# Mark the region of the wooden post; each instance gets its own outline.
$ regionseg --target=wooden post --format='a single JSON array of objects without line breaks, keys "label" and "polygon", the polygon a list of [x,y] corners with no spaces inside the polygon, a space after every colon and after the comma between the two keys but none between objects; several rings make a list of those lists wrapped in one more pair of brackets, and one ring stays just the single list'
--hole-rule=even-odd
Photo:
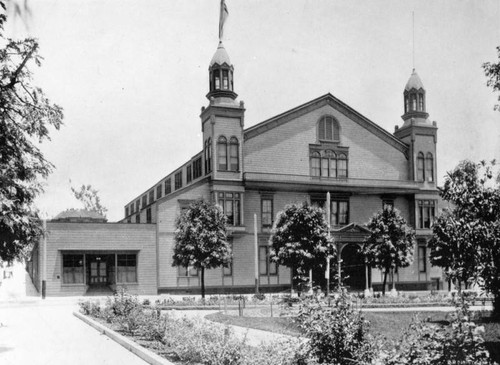
[{"label": "wooden post", "polygon": [[43,238],[42,263],[42,295],[42,299],[46,299],[46,288],[47,266],[47,230],[46,219],[43,219],[43,234],[44,234]]},{"label": "wooden post", "polygon": [[[330,217],[331,213],[331,199],[330,194],[331,193],[327,192],[326,207],[326,213],[328,236],[329,241],[330,239],[330,231],[331,227],[330,225],[331,221]],[[327,282],[326,287],[326,294],[327,298],[329,298],[330,292],[330,256],[328,255],[326,259],[326,268],[325,277]]]},{"label": "wooden post", "polygon": [[255,271],[255,293],[259,295],[259,276],[258,255],[258,244],[257,223],[257,216],[258,215],[254,214],[254,247],[255,261],[254,259],[255,265],[254,267]]}]

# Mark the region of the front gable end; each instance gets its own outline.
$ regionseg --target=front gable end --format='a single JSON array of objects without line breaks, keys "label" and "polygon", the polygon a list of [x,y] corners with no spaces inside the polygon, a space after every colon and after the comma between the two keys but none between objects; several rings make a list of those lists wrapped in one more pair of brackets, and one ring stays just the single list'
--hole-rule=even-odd
[{"label": "front gable end", "polygon": [[407,179],[407,158],[408,146],[383,129],[360,114],[330,94],[328,94],[247,129],[244,133],[244,159],[245,172],[268,173],[310,176],[320,176],[339,178],[380,178],[382,169],[387,179]]}]

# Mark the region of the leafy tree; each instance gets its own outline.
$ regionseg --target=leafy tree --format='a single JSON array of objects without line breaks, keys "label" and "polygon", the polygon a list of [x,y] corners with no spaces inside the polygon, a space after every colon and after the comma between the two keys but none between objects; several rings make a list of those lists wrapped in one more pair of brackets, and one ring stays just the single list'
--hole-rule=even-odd
[{"label": "leafy tree", "polygon": [[272,247],[270,255],[272,260],[280,264],[296,270],[298,278],[302,279],[307,276],[310,270],[316,271],[320,270],[324,273],[326,266],[326,258],[335,256],[335,248],[332,240],[328,235],[328,229],[323,210],[320,208],[305,203],[300,204],[292,204],[285,206],[284,210],[278,213],[272,236],[270,240]]},{"label": "leafy tree", "polygon": [[476,276],[477,269],[475,259],[476,249],[469,237],[470,232],[464,219],[456,216],[454,210],[444,210],[442,214],[437,218],[433,225],[433,237],[429,240],[428,245],[430,249],[430,261],[432,265],[442,267],[447,278],[452,281],[458,281],[460,289],[461,283],[465,283],[467,289],[469,281]]},{"label": "leafy tree", "polygon": [[33,64],[40,67],[41,59],[38,53],[38,42],[34,39],[13,40],[4,36],[4,25],[6,21],[5,2],[0,1],[1,12],[0,17],[0,211],[0,259],[7,261],[22,257],[31,244],[39,240],[43,233],[42,224],[34,204],[35,197],[43,191],[40,179],[46,178],[53,169],[53,165],[45,159],[37,145],[43,141],[49,139],[49,127],[60,128],[63,117],[62,109],[48,100],[41,89],[32,85],[32,73],[28,67]]},{"label": "leafy tree", "polygon": [[227,218],[219,207],[203,200],[198,200],[190,205],[188,209],[184,210],[180,215],[176,221],[175,242],[173,260],[172,266],[193,267],[201,272],[201,290],[202,298],[205,298],[205,285],[204,281],[205,273],[205,269],[211,269],[223,266],[229,265],[232,257],[230,244],[227,242],[226,231]]},{"label": "leafy tree", "polygon": [[408,267],[413,261],[413,257],[415,234],[397,209],[391,208],[386,208],[374,215],[368,223],[366,227],[371,231],[371,235],[365,240],[362,250],[368,265],[379,269],[384,273],[383,290],[384,296],[387,280],[387,275],[394,269]]},{"label": "leafy tree", "polygon": [[76,199],[83,203],[85,209],[91,211],[97,212],[104,217],[106,217],[107,208],[102,205],[100,199],[98,195],[98,190],[94,189],[90,184],[88,185],[83,185],[78,189],[71,187],[71,190]]},{"label": "leafy tree", "polygon": [[[487,86],[493,88],[493,91],[500,92],[500,61],[497,63],[487,62],[482,65],[485,74],[488,79]],[[496,104],[493,109],[500,111],[500,104]],[[498,45],[497,50],[500,59],[500,47]],[[500,103],[500,94],[498,97]]]},{"label": "leafy tree", "polygon": [[[470,161],[462,161],[453,171],[448,173],[443,187],[440,192],[443,199],[452,203],[454,207],[449,215],[439,217],[444,223],[435,228],[431,250],[431,258],[438,266],[453,268],[460,274],[461,270],[471,281],[477,283],[494,295],[494,310],[496,315],[500,315],[500,174],[494,172],[496,167],[495,161],[488,163],[484,161],[477,164]],[[446,225],[450,238],[440,235],[440,229],[443,224]],[[446,256],[442,255],[444,249],[452,253]]]}]

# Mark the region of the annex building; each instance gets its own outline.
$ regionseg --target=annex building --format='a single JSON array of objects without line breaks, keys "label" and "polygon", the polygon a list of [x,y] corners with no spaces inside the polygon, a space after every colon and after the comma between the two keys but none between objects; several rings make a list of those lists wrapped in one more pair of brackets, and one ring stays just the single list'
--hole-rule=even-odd
[{"label": "annex building", "polygon": [[[254,291],[255,263],[257,259],[259,284],[262,291],[280,291],[291,287],[291,274],[289,268],[278,266],[269,260],[269,239],[276,214],[288,204],[305,201],[324,206],[327,192],[331,193],[331,224],[333,237],[339,245],[345,284],[353,290],[362,290],[369,286],[380,290],[382,278],[380,271],[368,269],[357,251],[368,233],[365,225],[372,215],[386,206],[397,208],[416,231],[417,239],[413,265],[395,273],[396,288],[404,290],[442,289],[443,281],[441,270],[430,266],[426,244],[431,235],[431,225],[438,209],[438,192],[436,184],[436,162],[437,125],[429,121],[426,109],[426,91],[415,70],[404,87],[402,99],[403,121],[391,134],[331,94],[326,94],[245,129],[245,105],[238,101],[233,76],[234,68],[221,41],[209,65],[208,105],[202,108],[199,121],[202,134],[199,153],[130,200],[124,207],[124,218],[118,223],[79,219],[56,219],[47,223],[47,241],[34,248],[31,266],[32,277],[39,286],[45,269],[47,295],[82,295],[89,291],[126,286],[130,292],[141,294],[184,292],[197,293],[200,289],[200,273],[189,267],[172,267],[175,221],[180,212],[196,199],[203,198],[220,204],[229,221],[229,237],[233,250],[233,259],[230,267],[209,270],[204,274],[207,292],[250,292]],[[255,233],[258,240],[257,258],[254,248]]]}]

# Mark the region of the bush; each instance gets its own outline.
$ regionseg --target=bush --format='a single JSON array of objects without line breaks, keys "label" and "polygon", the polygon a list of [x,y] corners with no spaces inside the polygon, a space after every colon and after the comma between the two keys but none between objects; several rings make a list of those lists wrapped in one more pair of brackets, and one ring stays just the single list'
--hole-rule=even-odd
[{"label": "bush", "polygon": [[108,307],[116,317],[127,317],[132,311],[136,311],[138,308],[142,308],[137,297],[129,294],[125,290],[121,289],[111,298],[108,298],[106,302],[106,307]]},{"label": "bush", "polygon": [[305,302],[300,305],[297,320],[309,341],[304,344],[305,356],[318,363],[339,364],[367,364],[372,362],[376,354],[375,343],[367,336],[368,322],[363,319],[360,314],[354,311],[347,295],[344,291],[336,300],[334,307],[323,307],[317,302]]},{"label": "bush", "polygon": [[100,317],[101,313],[101,309],[99,303],[94,301],[88,300],[83,302],[79,302],[80,310],[80,312],[86,315],[97,318]]},{"label": "bush", "polygon": [[400,341],[390,353],[385,355],[384,364],[389,365],[405,365],[409,364],[428,365],[489,365],[496,364],[490,359],[489,354],[484,345],[484,341],[481,335],[484,331],[484,327],[478,327],[471,319],[467,303],[464,298],[452,315],[451,326],[446,327],[424,323],[416,318]]}]

